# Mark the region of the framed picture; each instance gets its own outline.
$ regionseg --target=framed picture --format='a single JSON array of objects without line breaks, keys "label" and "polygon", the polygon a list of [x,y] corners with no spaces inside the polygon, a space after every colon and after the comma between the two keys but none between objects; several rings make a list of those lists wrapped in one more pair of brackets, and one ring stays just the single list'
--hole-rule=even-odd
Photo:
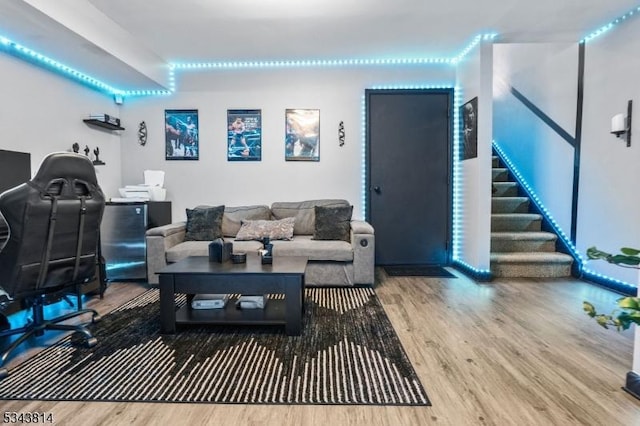
[{"label": "framed picture", "polygon": [[227,161],[261,161],[261,110],[227,110]]},{"label": "framed picture", "polygon": [[317,109],[287,109],[285,116],[286,127],[285,146],[285,160],[290,161],[319,161],[320,125],[319,119],[320,111]]},{"label": "framed picture", "polygon": [[460,114],[462,118],[462,144],[463,142],[461,159],[464,160],[477,157],[477,111],[478,98],[475,97],[460,107],[461,109]]},{"label": "framed picture", "polygon": [[199,160],[199,131],[198,110],[165,110],[165,154],[166,160]]}]

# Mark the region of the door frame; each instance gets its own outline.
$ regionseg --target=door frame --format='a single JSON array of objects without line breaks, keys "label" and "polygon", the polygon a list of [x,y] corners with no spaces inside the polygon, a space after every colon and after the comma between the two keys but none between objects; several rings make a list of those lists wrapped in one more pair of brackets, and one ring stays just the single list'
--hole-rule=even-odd
[{"label": "door frame", "polygon": [[447,192],[447,202],[446,239],[445,243],[446,257],[446,266],[450,266],[453,262],[454,251],[453,228],[453,215],[454,173],[454,162],[460,160],[454,158],[454,131],[456,127],[454,121],[456,115],[454,112],[455,89],[452,87],[448,88],[416,88],[380,89],[365,89],[364,100],[364,126],[365,131],[364,140],[364,155],[365,159],[364,182],[364,194],[365,220],[371,224],[371,159],[370,138],[371,132],[370,107],[369,109],[371,95],[376,94],[414,94],[418,93],[433,94],[446,94],[448,95],[447,152],[447,184],[449,188]]}]

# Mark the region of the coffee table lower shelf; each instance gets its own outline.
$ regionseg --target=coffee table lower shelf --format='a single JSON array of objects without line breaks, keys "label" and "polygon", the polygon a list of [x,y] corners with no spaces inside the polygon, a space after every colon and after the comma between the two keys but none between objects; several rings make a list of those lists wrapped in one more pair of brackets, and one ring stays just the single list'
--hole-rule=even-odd
[{"label": "coffee table lower shelf", "polygon": [[176,313],[176,325],[214,325],[218,324],[255,325],[259,324],[270,325],[286,325],[285,304],[285,300],[268,300],[263,309],[237,309],[235,305],[236,299],[230,299],[224,308],[216,309],[193,309],[188,304],[181,307]]}]

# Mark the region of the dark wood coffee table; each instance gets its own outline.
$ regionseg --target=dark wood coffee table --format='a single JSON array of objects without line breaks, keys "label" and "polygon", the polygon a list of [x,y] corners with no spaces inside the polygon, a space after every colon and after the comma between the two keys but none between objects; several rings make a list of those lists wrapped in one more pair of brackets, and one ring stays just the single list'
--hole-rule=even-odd
[{"label": "dark wood coffee table", "polygon": [[[160,327],[162,333],[169,334],[176,332],[176,325],[231,324],[253,325],[258,324],[284,324],[287,335],[299,335],[301,331],[304,286],[304,275],[308,259],[304,257],[274,257],[272,264],[262,264],[258,254],[247,253],[247,262],[242,264],[210,262],[208,257],[189,257],[170,265],[159,271],[160,305]],[[236,309],[234,299],[230,299],[223,309],[191,309],[191,300],[195,294],[217,294],[263,295],[271,293],[284,294],[284,300],[269,299],[263,309]],[[175,293],[187,293],[187,304],[176,311]]]}]

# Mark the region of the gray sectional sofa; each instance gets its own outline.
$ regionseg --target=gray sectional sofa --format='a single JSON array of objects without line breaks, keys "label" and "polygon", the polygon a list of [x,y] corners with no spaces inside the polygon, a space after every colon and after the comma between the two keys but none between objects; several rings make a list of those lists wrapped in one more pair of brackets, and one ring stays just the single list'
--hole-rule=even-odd
[{"label": "gray sectional sofa", "polygon": [[[297,202],[276,202],[270,206],[262,205],[253,205],[233,207],[225,207],[222,222],[222,232],[224,240],[232,242],[234,252],[247,252],[256,251],[263,247],[260,241],[235,241],[243,220],[278,220],[295,216],[293,240],[273,240],[273,257],[297,255],[309,257],[309,262],[305,276],[305,285],[316,286],[352,286],[358,284],[374,284],[375,244],[374,228],[363,220],[351,220],[350,241],[313,239],[315,223],[315,206],[350,206],[346,200],[335,200],[326,199]],[[158,283],[157,271],[169,264],[189,256],[207,256],[209,241],[185,241],[186,222],[180,222],[149,229],[146,233],[148,282]]]}]

